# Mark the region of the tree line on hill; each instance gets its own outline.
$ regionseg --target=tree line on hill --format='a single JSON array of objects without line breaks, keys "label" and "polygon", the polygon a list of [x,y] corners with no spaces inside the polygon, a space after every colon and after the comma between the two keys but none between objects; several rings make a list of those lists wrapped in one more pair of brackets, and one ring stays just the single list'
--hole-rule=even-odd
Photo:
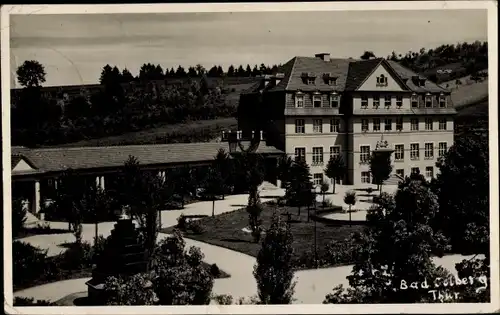
[{"label": "tree line on hill", "polygon": [[263,63],[259,66],[255,64],[252,68],[248,63],[246,66],[240,65],[237,67],[231,64],[225,72],[221,65],[215,65],[208,70],[199,64],[195,66],[189,66],[187,69],[180,65],[175,70],[173,67],[164,69],[159,64],[155,65],[151,63],[146,63],[141,66],[138,74],[135,77],[126,67],[122,71],[116,66],[112,66],[108,64],[104,66],[103,71],[99,80],[100,84],[105,84],[110,80],[119,81],[123,83],[161,80],[169,78],[193,78],[206,76],[215,78],[228,77],[254,77],[276,73],[281,65],[268,66]]},{"label": "tree line on hill", "polygon": [[[94,91],[83,89],[75,95],[62,94],[55,97],[45,94],[41,87],[45,80],[46,73],[43,65],[33,60],[24,62],[17,70],[18,80],[25,87],[16,95],[17,99],[12,107],[12,145],[38,146],[43,145],[50,145],[73,142],[90,138],[95,138],[151,128],[165,123],[174,124],[188,121],[214,119],[220,117],[232,117],[237,109],[226,102],[224,92],[220,86],[212,86],[205,75],[199,80],[188,79],[178,85],[173,85],[150,83],[137,87],[124,85],[118,70],[107,66],[103,68],[101,79],[104,88]],[[144,75],[149,76],[154,70],[143,70]],[[214,135],[207,135],[207,139]]]}]

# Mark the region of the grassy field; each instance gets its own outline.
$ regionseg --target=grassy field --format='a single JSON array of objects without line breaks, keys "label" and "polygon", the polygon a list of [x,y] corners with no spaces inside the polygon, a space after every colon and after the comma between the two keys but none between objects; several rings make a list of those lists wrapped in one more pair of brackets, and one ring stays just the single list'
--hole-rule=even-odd
[{"label": "grassy field", "polygon": [[156,128],[148,129],[136,132],[131,132],[116,136],[85,140],[62,145],[58,145],[58,147],[98,146],[126,145],[141,144],[156,144],[178,142],[182,142],[183,138],[196,133],[207,137],[207,139],[214,138],[221,135],[222,130],[226,130],[230,129],[235,130],[237,127],[237,120],[234,118],[220,118],[222,119],[195,121],[183,124],[166,125]]},{"label": "grassy field", "polygon": [[[261,243],[254,243],[251,234],[242,230],[242,229],[248,226],[248,214],[244,208],[238,210],[218,215],[214,217],[207,217],[199,220],[207,232],[200,234],[195,234],[189,231],[184,233],[185,237],[234,250],[256,257],[261,247]],[[283,215],[288,210],[292,215],[291,229],[293,234],[294,264],[298,269],[307,268],[299,265],[299,261],[305,257],[313,255],[314,243],[314,221],[307,221],[307,208],[302,209],[299,216],[297,208],[283,207],[278,208],[265,204],[265,210],[262,212],[261,217],[265,230],[269,227],[274,210]],[[333,241],[342,243],[351,238],[351,234],[362,230],[363,226],[331,226],[321,223],[316,223],[317,249],[319,257],[326,251],[326,246]],[[162,230],[166,233],[171,233],[175,227],[172,227]],[[314,210],[310,210],[312,215]]]},{"label": "grassy field", "polygon": [[472,104],[474,104],[484,99],[488,96],[488,79],[484,80],[485,81],[475,83],[474,81],[470,80],[470,76],[459,78],[463,85],[457,85],[455,80],[449,81],[441,84],[441,86],[446,87],[451,90],[451,98],[454,106],[458,108]]}]

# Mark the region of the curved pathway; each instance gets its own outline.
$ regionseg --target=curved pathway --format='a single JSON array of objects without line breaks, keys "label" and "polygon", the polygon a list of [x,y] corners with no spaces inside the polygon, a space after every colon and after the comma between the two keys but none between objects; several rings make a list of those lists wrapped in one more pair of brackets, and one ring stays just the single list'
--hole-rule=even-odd
[{"label": "curved pathway", "polygon": [[[216,263],[221,269],[230,274],[230,278],[220,279],[215,280],[213,294],[231,294],[236,302],[239,297],[247,298],[257,294],[256,282],[253,276],[253,268],[256,261],[254,257],[225,248],[185,238],[187,249],[191,246],[199,247],[205,256],[204,261],[211,264]],[[295,273],[296,284],[295,293],[296,303],[318,304],[322,302],[326,294],[330,293],[334,286],[339,284],[348,285],[346,277],[352,271],[352,266],[337,267],[299,271]],[[85,284],[90,278],[82,278],[51,283],[18,291],[13,295],[56,301],[69,294],[88,290]],[[56,255],[65,249],[60,244],[66,242],[74,242],[73,234],[67,233],[65,234],[39,235],[21,239],[36,246],[49,249],[49,255]],[[167,226],[175,225],[177,217],[182,213],[187,214],[211,214],[212,208],[212,202],[200,202],[188,205],[182,210],[166,211],[162,213],[162,225]],[[216,214],[236,210],[246,204],[248,195],[235,195],[216,202]],[[456,255],[451,255],[440,258],[435,258],[435,263],[444,267],[451,272],[455,271],[454,264],[467,257]],[[94,225],[86,223],[83,227],[84,240],[91,241],[94,235]],[[99,234],[107,236],[113,228],[114,222],[99,223]],[[49,222],[50,226],[54,228],[67,228],[67,223],[59,222]],[[158,237],[159,241],[169,235],[161,233]],[[265,191],[260,195],[265,196]]]}]

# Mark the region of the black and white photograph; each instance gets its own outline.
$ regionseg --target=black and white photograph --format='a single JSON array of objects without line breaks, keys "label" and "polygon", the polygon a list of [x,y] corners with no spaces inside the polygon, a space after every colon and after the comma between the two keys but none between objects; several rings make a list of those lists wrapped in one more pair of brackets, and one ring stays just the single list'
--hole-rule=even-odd
[{"label": "black and white photograph", "polygon": [[5,313],[28,314],[64,313],[73,314],[118,314],[129,306],[160,307],[140,310],[147,313],[353,313],[491,312],[500,309],[498,199],[497,7],[494,1],[402,1],[392,2],[255,3],[199,4],[2,6],[2,121]]}]

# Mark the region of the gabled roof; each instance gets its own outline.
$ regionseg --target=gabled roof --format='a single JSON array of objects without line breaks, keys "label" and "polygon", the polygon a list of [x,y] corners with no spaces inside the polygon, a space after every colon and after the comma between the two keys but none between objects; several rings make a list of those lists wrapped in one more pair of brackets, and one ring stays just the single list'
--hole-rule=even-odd
[{"label": "gabled roof", "polygon": [[26,162],[31,168],[36,169],[38,168],[27,158],[24,155],[20,154],[12,154],[11,157],[11,170],[12,170],[22,161]]},{"label": "gabled roof", "polygon": [[[123,166],[128,157],[132,155],[137,158],[141,165],[179,164],[193,162],[203,162],[212,160],[220,148],[229,153],[229,143],[225,142],[219,143],[214,142],[212,143],[186,143],[151,145],[136,145],[96,147],[54,148],[30,149],[23,149],[23,155],[36,164],[40,172],[59,172],[68,169],[87,169],[117,167]],[[274,147],[261,143],[257,151],[264,154],[281,154],[282,152]],[[12,157],[19,155],[18,149],[12,148]],[[248,146],[247,142],[244,146]]]},{"label": "gabled roof", "polygon": [[346,90],[351,90],[351,91],[355,90],[361,86],[361,85],[366,79],[378,66],[382,62],[383,58],[372,59],[352,62],[349,65],[349,69],[347,75],[346,86]]},{"label": "gabled roof", "polygon": [[[445,92],[443,93],[449,92],[447,89],[440,86],[421,75],[416,73],[411,70],[404,67],[396,61],[388,60],[386,62],[390,65],[399,76],[399,77],[403,79],[407,79],[406,84],[411,91],[418,92],[425,92],[434,93]],[[418,76],[425,79],[425,86],[417,86],[412,80],[413,76]]]}]

